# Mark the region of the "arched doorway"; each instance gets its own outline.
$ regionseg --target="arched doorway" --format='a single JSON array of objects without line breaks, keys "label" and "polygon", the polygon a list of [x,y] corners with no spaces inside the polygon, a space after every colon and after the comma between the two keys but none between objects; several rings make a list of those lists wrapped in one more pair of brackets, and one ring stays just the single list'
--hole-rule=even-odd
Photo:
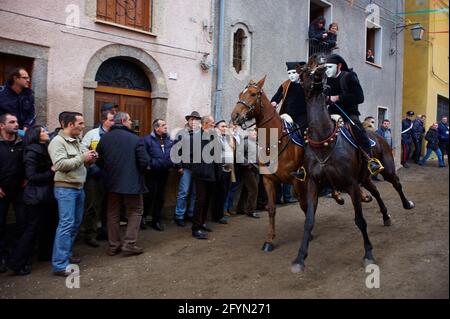
[{"label": "arched doorway", "polygon": [[142,68],[130,58],[122,57],[114,57],[103,62],[98,69],[95,79],[97,86],[95,90],[95,99],[94,122],[98,123],[100,118],[101,106],[106,103],[111,103],[118,106],[119,111],[129,113],[135,125],[135,131],[141,136],[148,135],[151,131],[152,114],[151,85],[149,79]]}]

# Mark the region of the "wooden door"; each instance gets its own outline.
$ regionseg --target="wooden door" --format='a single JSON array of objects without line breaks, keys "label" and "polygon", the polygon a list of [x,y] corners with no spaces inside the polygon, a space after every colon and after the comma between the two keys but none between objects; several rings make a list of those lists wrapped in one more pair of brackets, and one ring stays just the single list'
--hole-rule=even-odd
[{"label": "wooden door", "polygon": [[144,91],[99,86],[96,90],[95,99],[95,110],[94,123],[99,123],[101,106],[105,103],[109,102],[119,106],[119,111],[128,113],[136,126],[135,130],[139,136],[144,136],[151,133],[151,126],[152,120],[151,116],[152,112],[151,107],[151,93]]},{"label": "wooden door", "polygon": [[7,54],[0,53],[0,85],[4,85],[7,79],[10,74],[15,68],[20,67],[24,68],[28,73],[31,78],[32,74],[33,60],[34,59],[25,57]]}]

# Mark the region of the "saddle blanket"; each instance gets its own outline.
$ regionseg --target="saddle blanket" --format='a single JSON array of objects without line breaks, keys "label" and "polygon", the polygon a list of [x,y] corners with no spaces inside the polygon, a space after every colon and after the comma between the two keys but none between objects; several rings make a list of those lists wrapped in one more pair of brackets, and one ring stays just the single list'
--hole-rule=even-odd
[{"label": "saddle blanket", "polygon": [[[356,143],[356,142],[353,137],[345,126],[344,126],[340,128],[340,132],[343,137],[356,149],[358,149],[359,148]],[[377,146],[376,145],[376,141],[373,140],[369,138],[370,144],[371,142],[371,147]]]}]

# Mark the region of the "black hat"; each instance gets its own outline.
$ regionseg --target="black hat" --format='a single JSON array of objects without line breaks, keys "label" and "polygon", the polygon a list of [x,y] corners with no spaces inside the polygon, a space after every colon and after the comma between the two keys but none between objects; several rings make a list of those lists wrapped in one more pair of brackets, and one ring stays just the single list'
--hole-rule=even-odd
[{"label": "black hat", "polygon": [[302,62],[304,61],[300,62],[286,62],[287,70],[287,71],[294,70],[298,67],[296,66],[302,66],[306,64],[306,62]]},{"label": "black hat", "polygon": [[101,107],[101,112],[106,111],[112,110],[113,108],[117,108],[118,106],[118,105],[108,102],[106,103],[104,103]]},{"label": "black hat", "polygon": [[190,118],[192,118],[199,119],[200,121],[201,117],[200,115],[197,111],[193,111],[190,115],[186,115],[185,118],[187,122]]},{"label": "black hat", "polygon": [[349,71],[349,70],[348,66],[346,62],[340,55],[336,54],[332,54],[328,56],[327,59],[326,63],[335,64],[342,64],[342,71]]},{"label": "black hat", "polygon": [[406,114],[409,116],[414,116],[415,113],[412,111],[408,111]]},{"label": "black hat", "polygon": [[225,120],[221,120],[215,123],[215,127],[217,127],[219,124],[223,122],[223,123],[227,123],[226,122]]}]

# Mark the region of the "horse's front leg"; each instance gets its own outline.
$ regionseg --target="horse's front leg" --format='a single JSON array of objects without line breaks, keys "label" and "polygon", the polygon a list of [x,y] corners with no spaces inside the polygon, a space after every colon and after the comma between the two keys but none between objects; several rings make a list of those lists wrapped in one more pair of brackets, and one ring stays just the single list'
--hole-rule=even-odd
[{"label": "horse's front leg", "polygon": [[306,218],[305,218],[303,239],[299,250],[297,258],[293,261],[291,269],[292,273],[299,273],[305,271],[305,259],[307,258],[308,254],[309,243],[311,239],[311,236],[315,221],[315,213],[317,208],[318,200],[318,188],[316,183],[312,179],[308,179],[307,184],[307,196],[306,194],[307,201]]},{"label": "horse's front leg", "polygon": [[276,206],[275,201],[276,203],[276,186],[275,182],[264,175],[263,180],[264,185],[267,195],[268,201],[267,208],[268,206],[269,223],[269,227],[268,231],[267,238],[262,248],[263,252],[271,252],[274,248],[273,241],[275,237],[275,224]]}]

